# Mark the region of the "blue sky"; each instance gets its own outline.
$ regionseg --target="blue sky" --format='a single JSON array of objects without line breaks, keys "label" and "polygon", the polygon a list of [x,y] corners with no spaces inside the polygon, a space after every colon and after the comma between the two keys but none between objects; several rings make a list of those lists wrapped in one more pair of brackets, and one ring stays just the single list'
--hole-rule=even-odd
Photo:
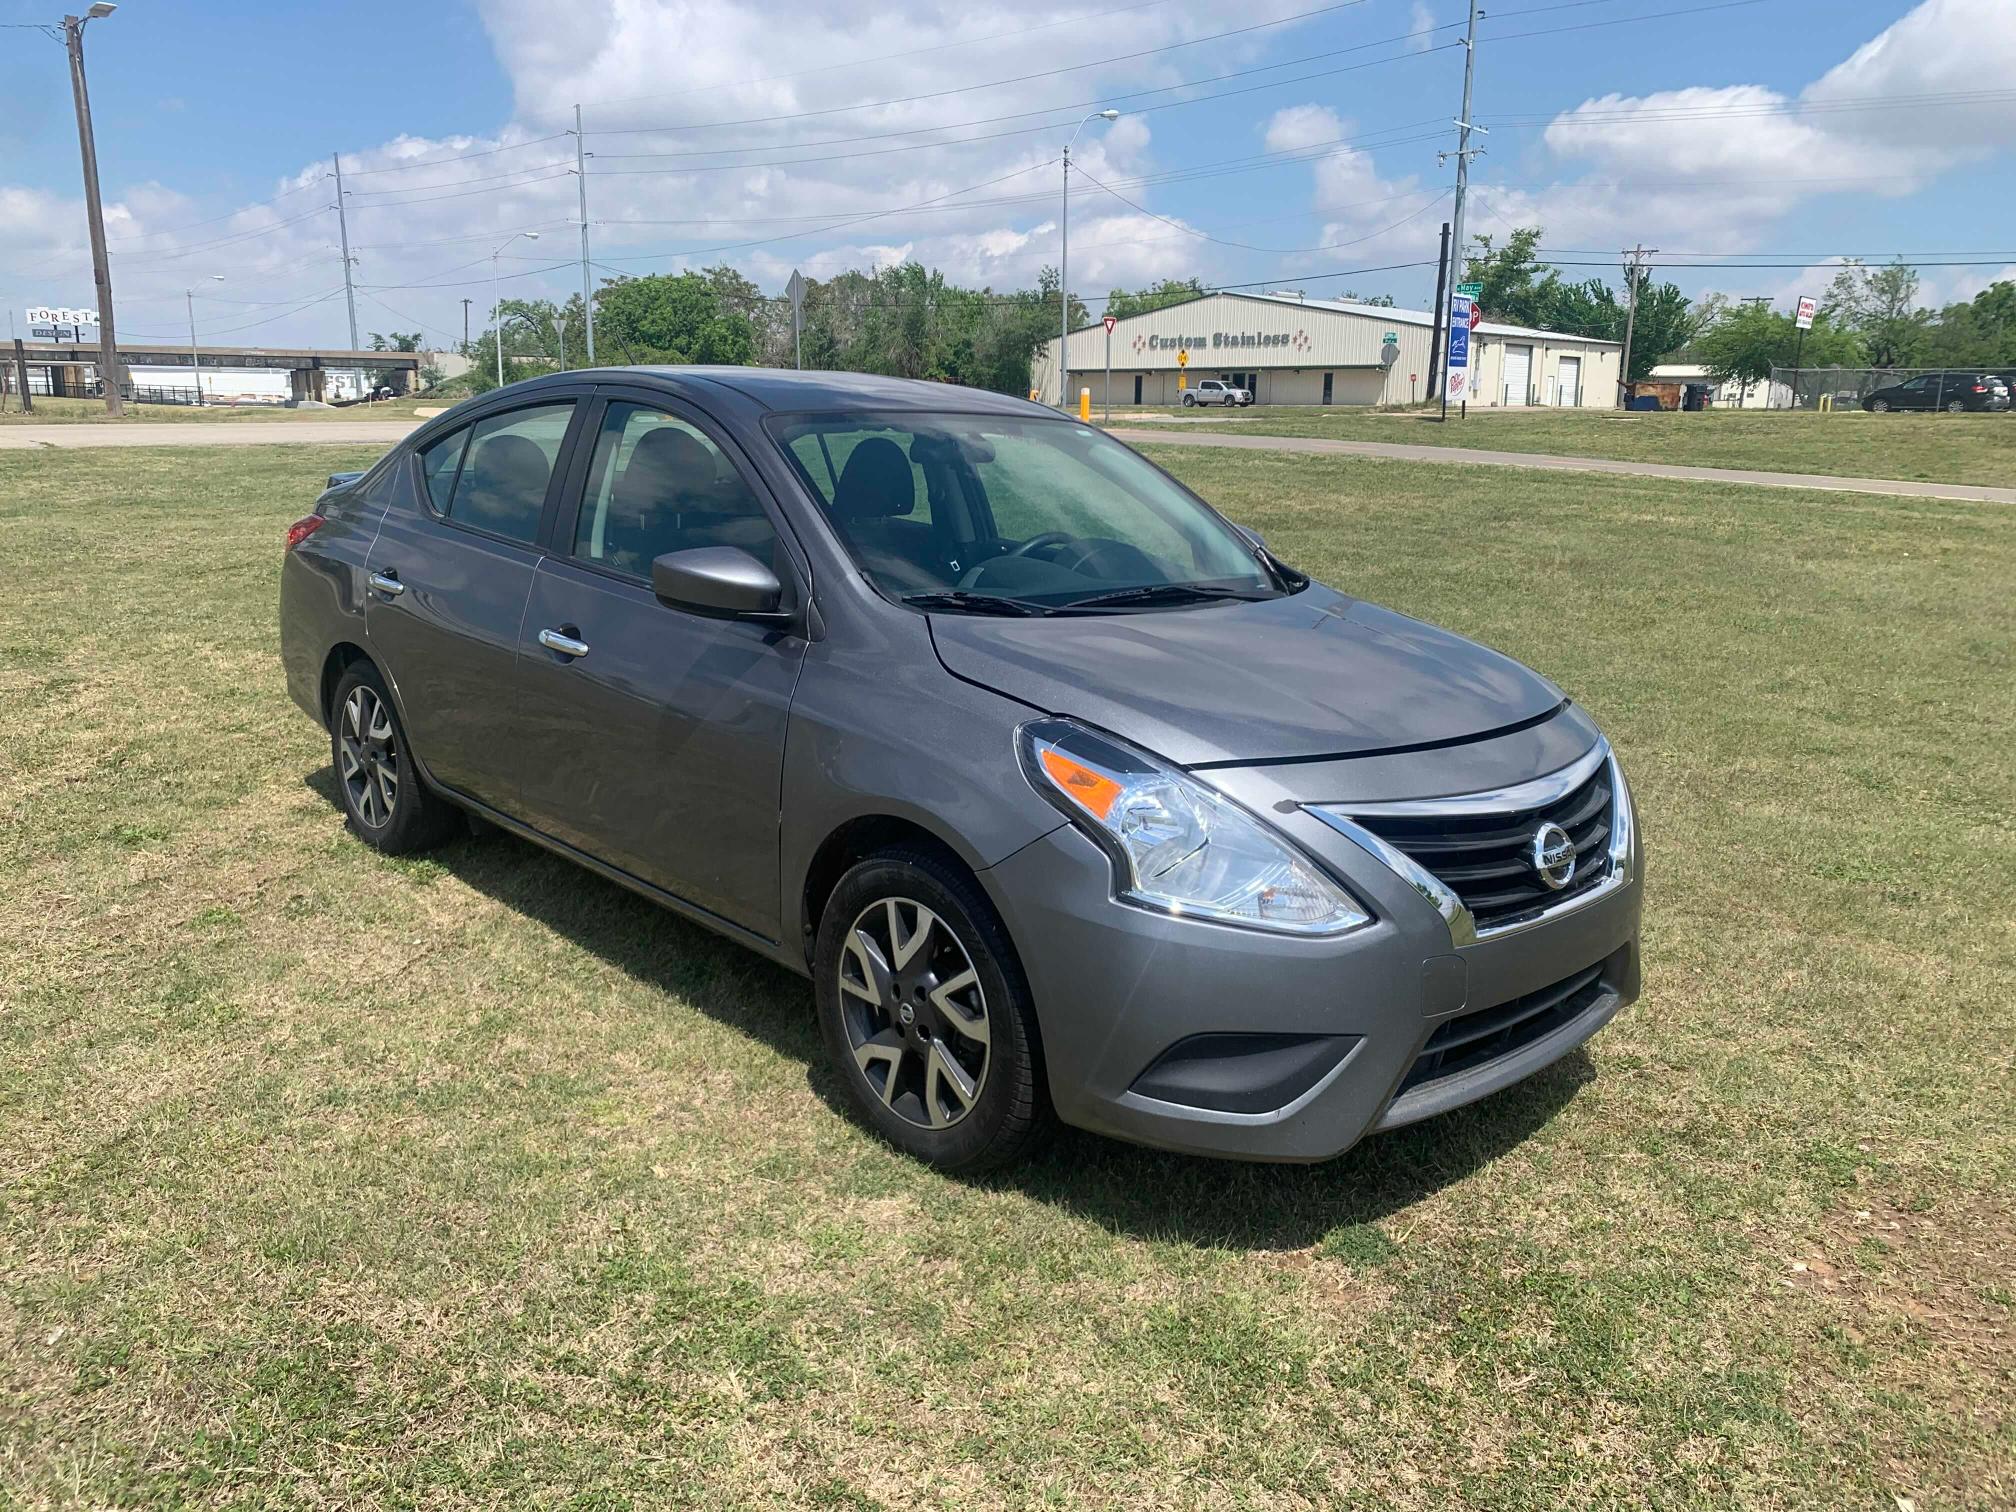
[{"label": "blue sky", "polygon": [[[1084,110],[1111,101],[1123,119],[1084,128],[1072,203],[1072,286],[1086,297],[1167,275],[1429,301],[1434,251],[1453,171],[1436,163],[1460,97],[1462,0],[1261,0],[1236,8],[1190,0],[1075,0],[1007,9],[835,0],[814,10],[762,0],[491,0],[319,6],[131,0],[86,33],[123,335],[179,340],[190,286],[205,330],[248,345],[347,340],[328,155],[344,152],[362,331],[422,326],[435,343],[460,335],[463,297],[480,313],[497,293],[563,295],[579,287],[578,241],[571,105],[586,107],[591,234],[600,277],[730,261],[773,291],[796,265],[816,274],[914,256],[963,282],[1022,287],[1057,256],[1057,154]],[[1475,118],[1492,129],[1473,181],[1472,230],[1541,223],[1560,262],[1614,264],[1616,248],[1643,239],[1683,288],[1782,299],[1822,286],[1838,254],[1921,259],[1928,303],[2016,274],[2016,0],[1774,0],[1686,5],[1679,0],[1503,0],[1481,27]],[[0,297],[9,306],[92,303],[75,134],[61,46],[21,24],[55,21],[61,7],[0,0],[0,223]]]}]

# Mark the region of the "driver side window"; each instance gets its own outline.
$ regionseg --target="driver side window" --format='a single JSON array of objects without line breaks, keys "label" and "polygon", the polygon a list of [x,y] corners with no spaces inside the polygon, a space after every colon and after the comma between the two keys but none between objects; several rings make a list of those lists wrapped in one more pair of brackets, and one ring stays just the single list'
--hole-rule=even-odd
[{"label": "driver side window", "polygon": [[736,546],[775,567],[776,532],[746,480],[719,447],[699,429],[674,416],[634,403],[609,404],[597,437],[585,498],[576,520],[573,556],[648,580],[653,559],[666,553],[708,546]]}]

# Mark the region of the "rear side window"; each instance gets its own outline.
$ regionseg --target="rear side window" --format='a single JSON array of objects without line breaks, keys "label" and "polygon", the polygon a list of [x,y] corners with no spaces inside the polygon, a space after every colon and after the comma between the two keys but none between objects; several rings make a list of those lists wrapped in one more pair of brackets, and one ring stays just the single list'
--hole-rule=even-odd
[{"label": "rear side window", "polygon": [[[572,401],[504,412],[475,423],[461,436],[447,437],[423,454],[423,469],[434,506],[452,520],[527,543],[537,538],[545,500],[573,410]],[[448,454],[436,459],[436,450]]]}]

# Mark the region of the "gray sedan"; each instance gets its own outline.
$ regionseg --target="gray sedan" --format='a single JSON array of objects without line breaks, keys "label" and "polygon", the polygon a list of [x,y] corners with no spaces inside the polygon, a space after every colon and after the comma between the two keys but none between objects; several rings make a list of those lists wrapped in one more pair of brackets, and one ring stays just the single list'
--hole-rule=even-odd
[{"label": "gray sedan", "polygon": [[472,815],[562,854],[809,977],[832,1072],[864,1119],[899,1148],[949,1169],[1020,1158],[1055,1121],[1166,1148],[1245,1158],[1312,1161],[1522,1079],[1583,1043],[1638,993],[1641,856],[1633,806],[1617,758],[1585,713],[1545,678],[1476,643],[1310,580],[1135,452],[1095,429],[1023,401],[919,382],[749,369],[622,369],[558,374],[499,390],[436,417],[362,475],[340,475],[288,535],[281,580],[281,643],[292,696],[326,728],[347,824],[364,843],[394,854],[438,844]]}]

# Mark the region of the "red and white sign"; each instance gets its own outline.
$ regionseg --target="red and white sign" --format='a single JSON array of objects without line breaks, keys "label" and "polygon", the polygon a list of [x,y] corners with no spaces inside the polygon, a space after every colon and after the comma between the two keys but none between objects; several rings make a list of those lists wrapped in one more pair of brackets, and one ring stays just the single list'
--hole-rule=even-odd
[{"label": "red and white sign", "polygon": [[1447,397],[1453,401],[1461,401],[1467,397],[1467,368],[1459,366],[1449,368],[1447,376]]},{"label": "red and white sign", "polygon": [[1107,335],[1111,335],[1117,323],[1117,318],[1109,314],[1103,317],[1103,324]]},{"label": "red and white sign", "polygon": [[1483,317],[1481,308],[1473,302],[1468,323],[1470,329],[1474,331],[1481,323]]},{"label": "red and white sign", "polygon": [[1812,327],[1817,311],[1817,300],[1809,296],[1802,296],[1798,298],[1795,324],[1798,329],[1804,330]]}]

